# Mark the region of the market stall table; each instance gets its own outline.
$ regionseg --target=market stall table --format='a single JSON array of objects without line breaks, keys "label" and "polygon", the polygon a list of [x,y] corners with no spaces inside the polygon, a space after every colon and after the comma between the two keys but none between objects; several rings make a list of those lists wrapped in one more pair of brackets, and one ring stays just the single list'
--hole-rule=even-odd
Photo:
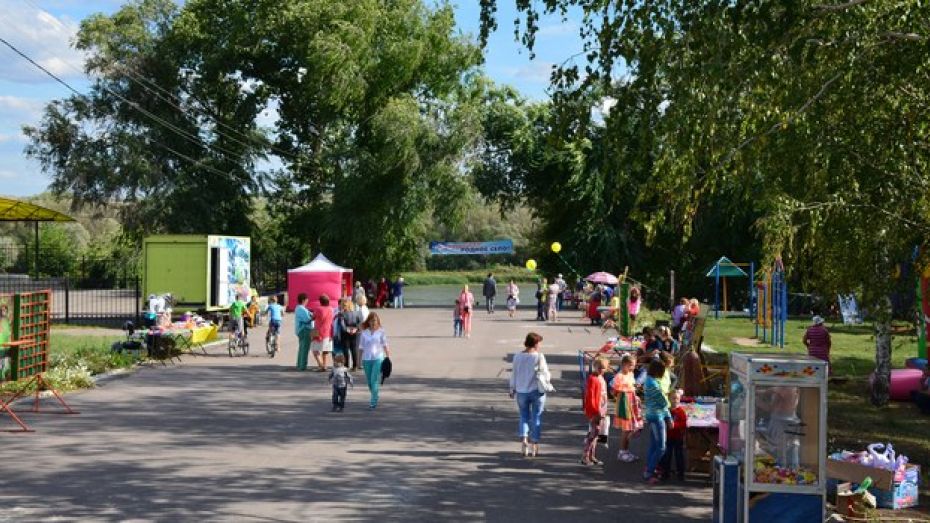
[{"label": "market stall table", "polygon": [[681,406],[687,414],[688,422],[685,439],[686,457],[686,472],[705,474],[710,476],[714,457],[719,454],[718,439],[719,422],[716,416],[716,406],[717,398],[697,398],[690,401],[682,401]]},{"label": "market stall table", "polygon": [[183,326],[172,325],[172,326],[139,331],[136,335],[143,339],[149,357],[162,360],[177,358],[180,350],[198,348],[205,352],[204,343],[216,339],[218,326],[208,325],[190,328]]},{"label": "market stall table", "polygon": [[183,349],[188,349],[192,350],[198,348],[206,353],[204,345],[208,342],[217,339],[218,335],[218,325],[209,324],[200,326],[189,327],[185,325],[174,324],[171,328],[167,330],[167,335],[171,336],[174,340],[177,346]]}]

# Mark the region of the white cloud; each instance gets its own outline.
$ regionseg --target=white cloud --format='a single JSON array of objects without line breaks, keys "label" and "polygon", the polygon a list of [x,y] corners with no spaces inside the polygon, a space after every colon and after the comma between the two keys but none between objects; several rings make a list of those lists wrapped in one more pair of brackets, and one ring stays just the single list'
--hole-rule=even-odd
[{"label": "white cloud", "polygon": [[548,37],[572,35],[578,35],[579,31],[579,27],[578,23],[572,20],[567,20],[544,25],[539,28],[536,33],[538,37]]},{"label": "white cloud", "polygon": [[[6,39],[24,53],[51,72],[63,78],[82,78],[81,68],[83,63],[83,54],[69,46],[78,29],[78,23],[65,17],[58,17],[23,2],[8,2],[8,6],[0,13],[0,26]],[[3,46],[0,52],[0,79],[18,82],[29,83],[52,81],[41,71],[11,50]]]},{"label": "white cloud", "polygon": [[260,112],[256,118],[256,125],[261,128],[269,129],[273,129],[276,125],[280,117],[279,112],[279,101],[276,99],[271,99],[264,109]]},{"label": "white cloud", "polygon": [[0,123],[4,128],[10,125],[18,126],[25,123],[35,123],[41,116],[42,111],[46,102],[44,100],[7,95],[0,95]]},{"label": "white cloud", "polygon": [[543,83],[548,84],[550,81],[552,70],[554,63],[550,62],[533,62],[527,65],[518,67],[508,67],[502,68],[503,74],[508,77],[534,83]]},{"label": "white cloud", "polygon": [[6,143],[25,142],[27,138],[21,133],[0,133],[0,144]]}]

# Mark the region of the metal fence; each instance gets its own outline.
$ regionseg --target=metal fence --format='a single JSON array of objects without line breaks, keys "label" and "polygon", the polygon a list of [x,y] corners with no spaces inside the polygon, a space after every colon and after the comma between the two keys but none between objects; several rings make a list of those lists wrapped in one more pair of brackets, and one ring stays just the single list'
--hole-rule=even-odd
[{"label": "metal fence", "polygon": [[122,288],[79,288],[74,286],[69,278],[43,278],[37,279],[20,275],[0,275],[0,293],[11,293],[28,292],[47,289],[52,290],[52,305],[51,318],[54,323],[60,323],[103,326],[120,326],[127,320],[139,321],[141,297],[140,283],[137,277]]},{"label": "metal fence", "polygon": [[[121,325],[126,320],[138,321],[142,304],[141,265],[141,251],[119,258],[111,256],[71,255],[61,249],[40,248],[38,261],[39,277],[35,278],[35,265],[34,246],[0,242],[0,293],[12,293],[48,289],[52,290],[52,322],[59,323],[111,326]],[[279,253],[253,256],[252,286],[264,295],[282,292],[287,288],[287,269],[297,265],[288,255]]]}]

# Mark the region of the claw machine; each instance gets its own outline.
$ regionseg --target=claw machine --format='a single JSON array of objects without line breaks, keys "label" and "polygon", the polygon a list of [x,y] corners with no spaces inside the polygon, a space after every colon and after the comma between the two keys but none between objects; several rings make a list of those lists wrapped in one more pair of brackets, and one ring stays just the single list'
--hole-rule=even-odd
[{"label": "claw machine", "polygon": [[749,523],[773,521],[786,522],[818,522],[824,520],[826,495],[826,431],[828,366],[826,362],[805,355],[732,353],[730,367],[729,413],[729,455],[739,463],[739,480],[730,484],[739,490],[729,497],[740,509],[741,521]]}]

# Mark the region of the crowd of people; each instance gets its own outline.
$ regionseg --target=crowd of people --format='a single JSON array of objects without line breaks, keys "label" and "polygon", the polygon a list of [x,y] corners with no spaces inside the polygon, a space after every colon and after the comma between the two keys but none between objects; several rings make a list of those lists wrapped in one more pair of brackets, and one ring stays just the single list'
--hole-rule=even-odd
[{"label": "crowd of people", "polygon": [[[624,353],[617,369],[612,368],[607,358],[594,359],[585,384],[583,410],[588,422],[588,431],[584,441],[581,463],[587,466],[603,464],[596,456],[598,442],[605,443],[610,425],[619,431],[617,460],[622,463],[632,463],[641,459],[630,451],[630,441],[641,432],[649,439],[643,472],[643,480],[652,485],[669,478],[674,473],[680,479],[684,474],[684,444],[687,416],[679,403],[683,392],[676,388],[678,378],[674,374],[675,359],[681,352],[681,338],[701,312],[698,301],[682,298],[673,311],[671,326],[643,327],[637,350]],[[516,399],[520,415],[518,432],[524,456],[536,456],[538,452],[546,400],[545,389],[551,377],[545,357],[540,351],[542,339],[538,334],[530,333],[525,340],[523,352],[514,355],[510,384],[510,395]],[[633,321],[640,310],[641,295],[631,291],[627,311]],[[607,312],[613,315],[618,299],[605,289],[591,289],[602,294],[611,305]]]},{"label": "crowd of people", "polygon": [[395,280],[392,281],[385,277],[381,277],[376,283],[374,279],[369,278],[364,282],[356,280],[352,295],[352,300],[357,304],[362,297],[375,308],[379,308],[392,307],[398,309],[404,309],[404,290],[407,284],[402,276],[398,276]]},{"label": "crowd of people", "polygon": [[[358,292],[340,299],[335,307],[328,296],[324,293],[318,297],[319,306],[308,307],[308,294],[300,293],[297,297],[297,305],[294,310],[295,332],[298,342],[296,371],[308,371],[309,356],[312,355],[317,365],[314,370],[323,373],[329,371],[329,380],[333,388],[333,411],[344,411],[348,388],[354,384],[352,374],[362,369],[370,394],[369,408],[374,409],[378,406],[380,386],[384,378],[390,375],[390,350],[387,337],[378,314],[367,307],[367,295]],[[269,329],[280,328],[280,322],[275,325],[270,322]],[[328,368],[329,355],[333,355],[333,365]]]}]

